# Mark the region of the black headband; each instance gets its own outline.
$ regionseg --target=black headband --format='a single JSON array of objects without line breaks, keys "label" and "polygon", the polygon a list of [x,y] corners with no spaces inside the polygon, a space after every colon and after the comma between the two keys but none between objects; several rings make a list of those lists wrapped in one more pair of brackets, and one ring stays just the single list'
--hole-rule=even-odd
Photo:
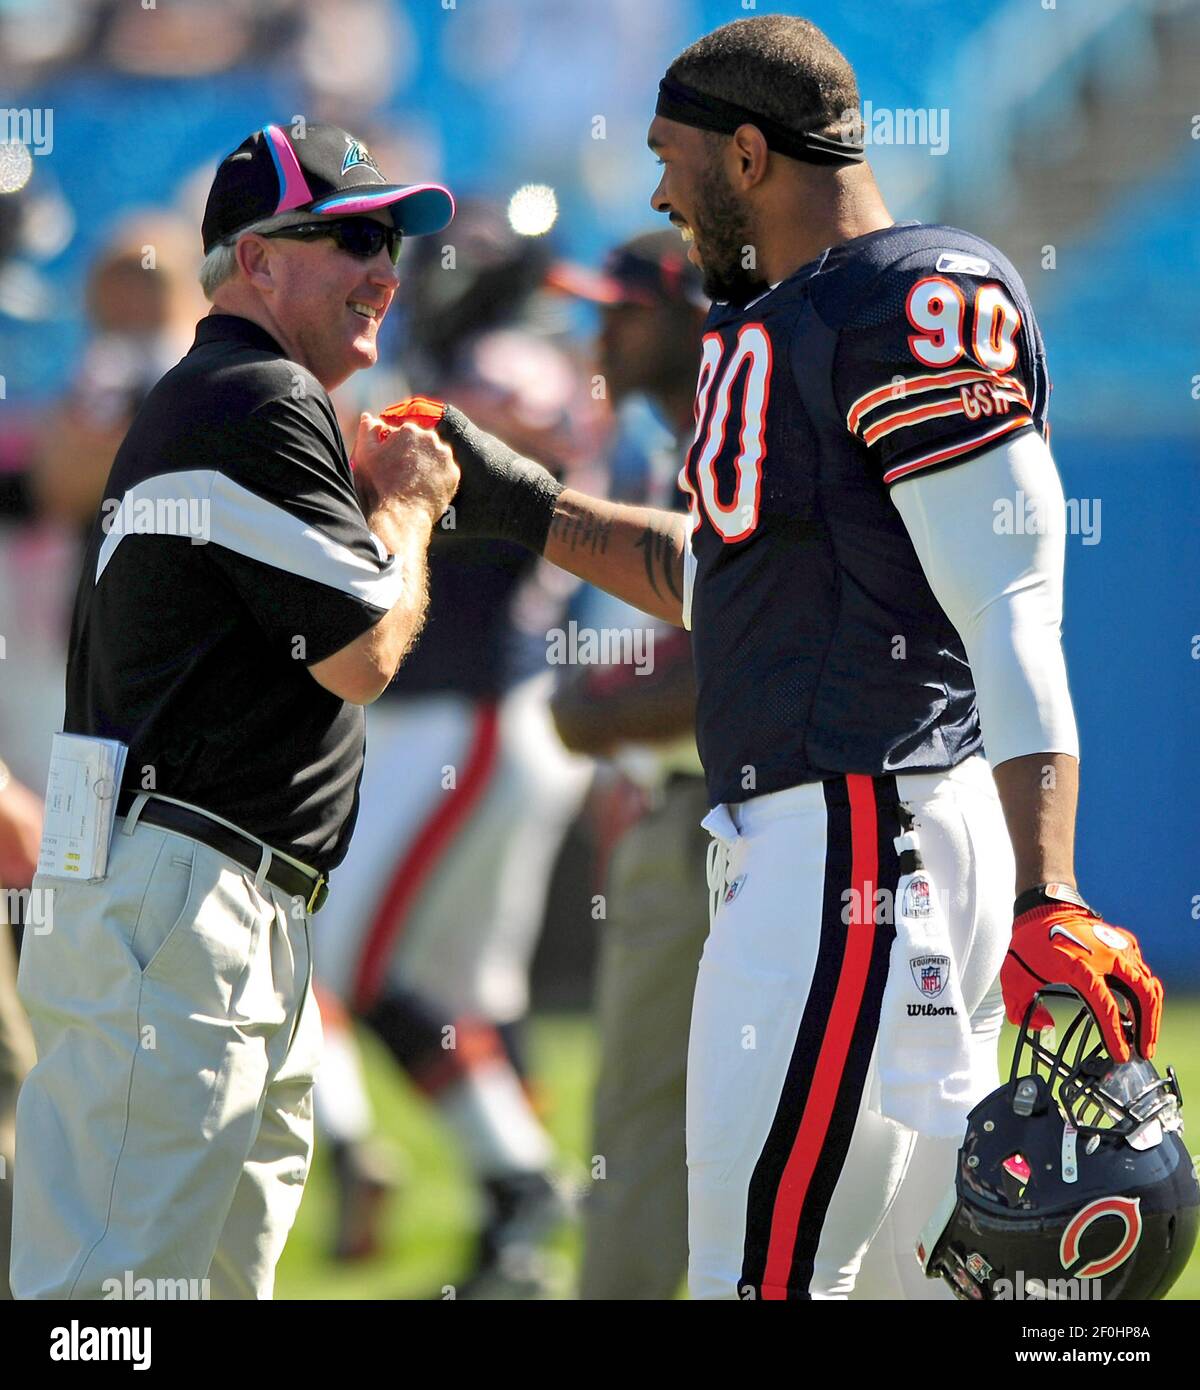
[{"label": "black headband", "polygon": [[815,164],[857,163],[864,159],[864,150],[861,143],[791,129],[772,119],[742,106],[700,92],[666,75],[660,82],[656,114],[685,125],[729,135],[745,124],[752,124],[761,131],[770,149],[794,159]]}]

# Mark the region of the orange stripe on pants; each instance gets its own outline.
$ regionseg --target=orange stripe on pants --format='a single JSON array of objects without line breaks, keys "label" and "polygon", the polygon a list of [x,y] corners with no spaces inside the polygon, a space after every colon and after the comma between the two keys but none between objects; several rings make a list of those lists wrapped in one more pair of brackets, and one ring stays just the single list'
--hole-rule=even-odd
[{"label": "orange stripe on pants", "polygon": [[798,1231],[810,1183],[824,1145],[862,1003],[874,946],[874,905],[878,871],[878,839],[876,802],[872,777],[863,775],[846,776],[851,816],[851,885],[861,909],[850,918],[840,972],[807,1103],[776,1195],[761,1293],[762,1299],[785,1300]]}]

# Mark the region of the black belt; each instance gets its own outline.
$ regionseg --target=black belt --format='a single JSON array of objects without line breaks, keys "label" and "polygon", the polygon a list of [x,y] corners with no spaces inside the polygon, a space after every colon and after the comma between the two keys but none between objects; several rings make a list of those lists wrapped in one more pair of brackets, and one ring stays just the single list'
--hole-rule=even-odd
[{"label": "black belt", "polygon": [[[238,863],[256,875],[261,862],[262,846],[251,837],[215,821],[203,813],[166,801],[152,799],[146,802],[139,817],[139,822],[180,833],[202,843]],[[325,875],[316,871],[302,869],[273,853],[265,880],[289,896],[305,901],[308,914],[318,912],[327,898],[328,882]]]}]

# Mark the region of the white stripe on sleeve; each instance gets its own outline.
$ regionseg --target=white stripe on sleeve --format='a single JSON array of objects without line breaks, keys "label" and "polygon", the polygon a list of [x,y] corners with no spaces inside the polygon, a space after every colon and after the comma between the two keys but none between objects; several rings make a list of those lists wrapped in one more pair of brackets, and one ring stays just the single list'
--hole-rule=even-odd
[{"label": "white stripe on sleeve", "polygon": [[362,557],[287,510],[241,486],[217,470],[187,470],[148,477],[125,494],[119,504],[106,504],[107,533],[99,551],[94,579],[97,584],[124,537],[131,535],[174,535],[191,538],[193,544],[210,543],[283,571],[333,588],[381,611],[389,611],[402,594],[405,578],[397,561],[388,555],[383,543],[369,531],[379,557],[377,562]]}]

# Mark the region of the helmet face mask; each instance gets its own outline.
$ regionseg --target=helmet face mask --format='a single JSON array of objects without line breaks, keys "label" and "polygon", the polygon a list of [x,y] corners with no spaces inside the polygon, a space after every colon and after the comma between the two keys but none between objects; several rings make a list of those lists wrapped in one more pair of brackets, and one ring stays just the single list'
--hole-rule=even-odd
[{"label": "helmet face mask", "polygon": [[1150,1061],[1137,1057],[1122,1065],[1109,1058],[1091,1012],[1081,1005],[1054,1049],[1028,1028],[1040,996],[1032,1002],[1019,1032],[1009,1080],[970,1112],[953,1191],[927,1224],[916,1254],[928,1276],[945,1278],[958,1298],[975,1301],[1012,1298],[1124,1300],[1162,1298],[1187,1263],[1200,1225],[1200,1187],[1182,1137],[1181,1096],[1174,1070],[1161,1078]]},{"label": "helmet face mask", "polygon": [[1058,1082],[1058,1101],[1064,1114],[1086,1142],[1096,1135],[1120,1135],[1137,1150],[1152,1147],[1161,1140],[1163,1130],[1182,1132],[1182,1099],[1174,1069],[1168,1066],[1166,1077],[1160,1077],[1151,1062],[1133,1053],[1129,1063],[1119,1064],[1107,1054],[1091,1011],[1083,1005],[1068,1025],[1056,1051],[1042,1044],[1040,1034],[1021,1028],[1010,1074],[1010,1086],[1020,1070],[1023,1053],[1029,1052],[1032,1069],[1052,1087]]}]

